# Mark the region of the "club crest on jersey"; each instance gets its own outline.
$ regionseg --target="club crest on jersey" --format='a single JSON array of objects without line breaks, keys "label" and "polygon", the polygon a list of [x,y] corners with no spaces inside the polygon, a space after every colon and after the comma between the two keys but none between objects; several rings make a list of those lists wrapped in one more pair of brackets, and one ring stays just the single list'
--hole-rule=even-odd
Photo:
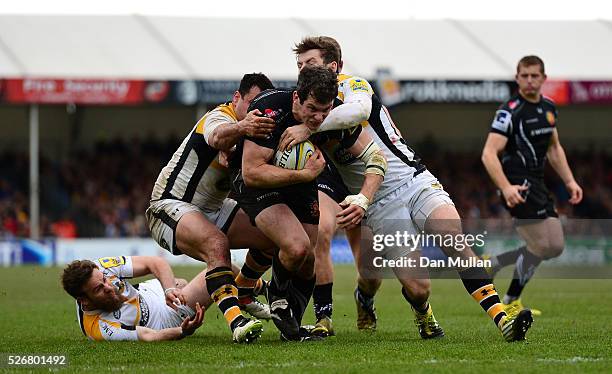
[{"label": "club crest on jersey", "polygon": [[126,264],[125,263],[125,259],[122,255],[118,257],[109,257],[99,258],[99,263],[106,269],[122,265]]},{"label": "club crest on jersey", "polygon": [[358,91],[369,92],[369,87],[367,83],[363,80],[359,79],[355,79],[350,82],[350,87],[351,91],[355,92]]},{"label": "club crest on jersey", "polygon": [[508,103],[509,108],[513,110],[514,109],[518,106],[519,102],[519,100],[515,100]]},{"label": "club crest on jersey", "polygon": [[274,110],[268,108],[264,110],[264,116],[270,118],[274,119],[279,116],[282,112],[282,109]]},{"label": "club crest on jersey", "polygon": [[546,114],[546,118],[550,125],[553,126],[554,126],[556,119],[554,113],[550,111],[547,111]]}]

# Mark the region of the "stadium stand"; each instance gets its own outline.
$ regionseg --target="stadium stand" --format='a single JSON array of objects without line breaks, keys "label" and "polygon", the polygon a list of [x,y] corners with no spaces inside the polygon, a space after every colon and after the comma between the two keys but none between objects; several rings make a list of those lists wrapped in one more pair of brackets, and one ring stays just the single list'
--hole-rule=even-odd
[{"label": "stadium stand", "polygon": [[[41,156],[41,220],[43,236],[74,237],[148,237],[149,233],[145,223],[143,213],[147,205],[152,185],[160,169],[167,161],[178,144],[179,139],[171,138],[164,142],[153,140],[116,140],[98,143],[90,150],[75,151],[64,161],[55,161]],[[464,218],[508,218],[507,213],[501,206],[495,189],[486,174],[480,161],[480,154],[475,152],[437,152],[438,146],[427,143],[428,154],[423,155],[427,166],[437,175],[453,198]],[[560,179],[549,169],[547,175],[547,183],[553,193],[561,216],[569,218],[612,218],[612,171],[605,166],[612,164],[612,155],[603,152],[583,151],[568,151],[568,157],[579,181],[590,181],[584,184],[584,201],[575,207],[567,203],[568,196]],[[27,153],[7,152],[0,155],[0,237],[13,236],[22,237],[28,235],[28,187],[27,174],[16,172],[27,168]]]}]

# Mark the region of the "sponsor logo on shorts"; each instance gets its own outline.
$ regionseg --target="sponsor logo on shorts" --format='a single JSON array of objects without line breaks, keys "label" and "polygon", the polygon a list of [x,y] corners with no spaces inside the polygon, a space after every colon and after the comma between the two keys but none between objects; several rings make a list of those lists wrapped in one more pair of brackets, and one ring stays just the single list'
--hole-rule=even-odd
[{"label": "sponsor logo on shorts", "polygon": [[318,186],[319,189],[322,189],[327,190],[331,192],[334,192],[333,188],[332,188],[328,185],[323,183],[319,183]]},{"label": "sponsor logo on shorts", "polygon": [[280,196],[280,193],[278,192],[270,192],[265,194],[264,194],[257,197],[256,200],[259,202],[265,199],[271,198],[274,197]]}]

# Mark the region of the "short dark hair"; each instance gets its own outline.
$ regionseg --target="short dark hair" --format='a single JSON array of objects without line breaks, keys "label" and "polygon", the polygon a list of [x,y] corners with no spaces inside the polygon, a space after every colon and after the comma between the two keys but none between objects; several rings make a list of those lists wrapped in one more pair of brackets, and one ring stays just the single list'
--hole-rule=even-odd
[{"label": "short dark hair", "polygon": [[539,57],[535,55],[528,55],[520,59],[517,65],[517,75],[519,71],[521,66],[525,66],[525,67],[529,66],[538,65],[540,66],[540,70],[542,74],[545,74],[545,66],[543,60]]},{"label": "short dark hair", "polygon": [[270,80],[265,74],[261,73],[252,73],[248,74],[245,74],[241,80],[240,85],[238,91],[242,97],[250,91],[252,87],[258,87],[262,91],[274,88],[274,86]]},{"label": "short dark hair", "polygon": [[83,286],[88,282],[92,274],[93,270],[97,268],[96,264],[88,260],[75,260],[66,266],[61,277],[62,286],[66,292],[76,299],[76,298],[84,296]]},{"label": "short dark hair", "polygon": [[330,102],[334,100],[338,93],[338,85],[336,73],[324,66],[305,66],[300,72],[298,79],[296,90],[301,104],[311,95],[317,102],[322,104]]},{"label": "short dark hair", "polygon": [[340,65],[341,64],[342,56],[339,43],[333,38],[326,36],[314,36],[303,38],[298,44],[297,42],[292,51],[297,55],[304,53],[310,50],[317,49],[321,51],[321,56],[325,65],[335,61]]}]

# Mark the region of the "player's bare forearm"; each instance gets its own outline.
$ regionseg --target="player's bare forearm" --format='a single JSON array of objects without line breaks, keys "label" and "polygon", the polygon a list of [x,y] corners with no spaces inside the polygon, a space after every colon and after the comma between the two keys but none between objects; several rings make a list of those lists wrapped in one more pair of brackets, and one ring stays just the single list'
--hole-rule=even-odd
[{"label": "player's bare forearm", "polygon": [[146,342],[161,341],[178,340],[184,337],[181,327],[167,328],[159,330],[156,330],[140,326],[136,326],[136,330],[138,335],[138,340]]},{"label": "player's bare forearm", "polygon": [[548,160],[552,167],[562,179],[566,185],[570,183],[575,181],[573,174],[570,168],[563,148],[558,142],[557,144],[552,145],[548,148],[547,155]]},{"label": "player's bare forearm", "polygon": [[134,272],[133,276],[135,277],[153,274],[159,281],[164,289],[172,288],[175,287],[175,278],[172,270],[170,266],[163,258],[154,256],[136,256],[132,257]]},{"label": "player's bare forearm", "polygon": [[362,187],[360,193],[367,197],[369,201],[373,201],[375,194],[378,190],[383,181],[383,176],[376,174],[366,173]]},{"label": "player's bare forearm", "polygon": [[249,140],[245,140],[243,152],[242,165],[242,176],[245,184],[250,187],[259,188],[270,188],[281,187],[299,183],[303,183],[313,179],[317,176],[311,176],[310,170],[291,170],[278,167],[267,163],[273,157],[274,150],[260,146]]},{"label": "player's bare forearm", "polygon": [[481,160],[488,174],[492,180],[496,187],[502,190],[511,185],[509,181],[503,171],[501,163],[496,152],[489,150],[486,147],[482,154]]},{"label": "player's bare forearm", "polygon": [[300,183],[304,183],[312,180],[316,177],[310,176],[307,170],[291,170],[282,168],[267,164],[263,164],[256,166],[245,166],[243,163],[243,178],[246,185],[250,187],[259,188],[271,188],[282,187]]},{"label": "player's bare forearm", "polygon": [[218,127],[214,130],[209,138],[209,145],[216,149],[225,151],[229,150],[239,142],[240,138],[244,135],[241,126],[235,124],[231,124],[227,123]]}]

